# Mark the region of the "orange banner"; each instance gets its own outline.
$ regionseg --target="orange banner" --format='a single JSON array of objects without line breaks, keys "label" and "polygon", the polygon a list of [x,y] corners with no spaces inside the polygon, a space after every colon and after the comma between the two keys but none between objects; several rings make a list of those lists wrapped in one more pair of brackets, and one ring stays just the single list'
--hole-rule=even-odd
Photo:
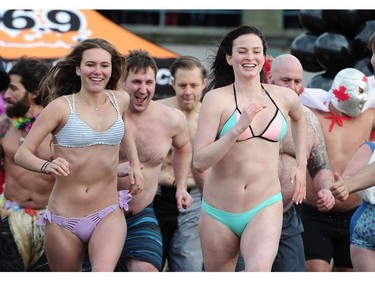
[{"label": "orange banner", "polygon": [[105,39],[113,44],[125,55],[132,49],[144,49],[148,51],[152,57],[161,59],[178,57],[178,54],[173,52],[147,40],[133,33],[114,23],[94,10],[0,10],[0,57],[6,60],[15,60],[24,55],[37,57],[43,59],[57,59],[66,55],[74,44],[85,39],[98,37]]}]

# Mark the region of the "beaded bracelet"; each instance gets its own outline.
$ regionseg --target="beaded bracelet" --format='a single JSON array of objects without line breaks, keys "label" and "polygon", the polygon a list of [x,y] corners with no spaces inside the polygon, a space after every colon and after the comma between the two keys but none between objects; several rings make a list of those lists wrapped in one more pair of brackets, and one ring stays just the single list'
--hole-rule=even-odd
[{"label": "beaded bracelet", "polygon": [[46,174],[46,170],[45,172],[46,167],[51,163],[48,161],[46,161],[41,167],[40,171],[42,171],[40,172]]}]

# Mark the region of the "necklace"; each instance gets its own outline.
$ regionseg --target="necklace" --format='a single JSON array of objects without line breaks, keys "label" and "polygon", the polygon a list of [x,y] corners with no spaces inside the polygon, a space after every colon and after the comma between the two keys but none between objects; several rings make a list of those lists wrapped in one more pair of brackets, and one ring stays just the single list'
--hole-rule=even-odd
[{"label": "necklace", "polygon": [[[101,105],[97,106],[99,107],[94,107],[95,111],[98,111],[102,108],[106,101],[106,100],[105,98]],[[90,105],[79,93],[79,96],[86,104],[90,106]]]},{"label": "necklace", "polygon": [[[16,129],[20,130],[24,130],[26,133],[26,134],[31,130],[32,126],[39,114],[38,114],[31,118],[25,117],[21,117],[13,118],[12,120],[12,124]],[[25,138],[25,136],[21,136],[21,137],[19,140],[19,145],[20,145],[24,142]]]}]

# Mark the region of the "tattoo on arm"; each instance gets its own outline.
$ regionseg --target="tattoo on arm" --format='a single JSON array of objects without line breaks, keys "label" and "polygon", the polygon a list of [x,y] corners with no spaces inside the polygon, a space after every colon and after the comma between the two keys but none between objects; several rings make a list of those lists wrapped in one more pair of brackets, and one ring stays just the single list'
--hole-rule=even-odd
[{"label": "tattoo on arm", "polygon": [[315,142],[309,156],[307,167],[310,174],[312,178],[322,169],[326,169],[330,170],[331,168],[327,152],[326,147],[324,136],[318,119],[317,118],[314,113],[310,112],[306,112],[305,115],[307,122],[307,126],[312,129],[315,133]]}]

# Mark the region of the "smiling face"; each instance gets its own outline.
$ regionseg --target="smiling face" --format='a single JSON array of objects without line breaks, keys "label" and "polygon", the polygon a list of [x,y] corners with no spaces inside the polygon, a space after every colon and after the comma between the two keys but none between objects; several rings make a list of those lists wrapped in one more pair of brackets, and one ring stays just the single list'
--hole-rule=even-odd
[{"label": "smiling face", "polygon": [[134,112],[141,112],[145,110],[152,99],[154,95],[156,86],[155,73],[151,67],[147,67],[146,69],[142,68],[135,72],[135,69],[130,69],[128,73],[127,77],[123,85],[125,91],[129,94],[130,98],[130,102],[129,107]]},{"label": "smiling face", "polygon": [[111,57],[110,53],[103,49],[96,48],[94,49],[88,49],[83,52],[82,59],[79,67],[76,68],[76,74],[81,77],[81,88],[82,88],[89,92],[102,92],[110,79],[112,70]]},{"label": "smiling face", "polygon": [[228,64],[232,65],[235,75],[254,76],[259,75],[263,67],[265,61],[265,57],[261,38],[254,34],[247,34],[240,36],[233,41],[232,55],[227,55],[227,60]]}]

